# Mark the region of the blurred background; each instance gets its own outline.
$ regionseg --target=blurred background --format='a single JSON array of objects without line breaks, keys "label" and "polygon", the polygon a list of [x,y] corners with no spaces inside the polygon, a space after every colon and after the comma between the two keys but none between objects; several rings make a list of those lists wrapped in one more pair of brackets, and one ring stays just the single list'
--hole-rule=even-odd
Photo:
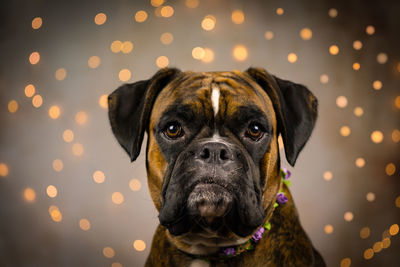
[{"label": "blurred background", "polygon": [[245,69],[251,66],[262,67],[279,77],[307,85],[319,100],[319,118],[314,132],[292,171],[292,191],[303,226],[329,266],[399,266],[400,178],[400,98],[399,1],[310,1],[289,0],[251,1],[237,0],[47,1],[43,0],[27,1],[1,1],[0,17],[0,266],[143,266],[158,222],[157,214],[147,189],[144,148],[138,160],[133,164],[112,135],[107,116],[106,96],[123,83],[150,78],[160,67],[173,66],[185,70],[203,71]]}]

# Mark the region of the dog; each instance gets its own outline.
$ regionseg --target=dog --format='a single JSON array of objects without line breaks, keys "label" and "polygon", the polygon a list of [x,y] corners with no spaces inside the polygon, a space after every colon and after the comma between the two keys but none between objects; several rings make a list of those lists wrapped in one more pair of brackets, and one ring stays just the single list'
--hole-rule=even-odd
[{"label": "dog", "polygon": [[[122,85],[108,96],[109,118],[112,130],[119,143],[133,161],[139,156],[145,131],[147,133],[146,164],[149,192],[159,215],[160,224],[154,234],[150,254],[144,266],[325,266],[324,260],[314,247],[301,226],[292,197],[280,167],[278,136],[282,136],[287,160],[293,167],[298,156],[311,134],[317,119],[317,99],[305,86],[281,79],[260,68],[250,68],[246,71],[216,72],[183,72],[175,68],[165,68],[160,70],[150,79]],[[276,202],[280,193],[286,203],[281,205]]]}]

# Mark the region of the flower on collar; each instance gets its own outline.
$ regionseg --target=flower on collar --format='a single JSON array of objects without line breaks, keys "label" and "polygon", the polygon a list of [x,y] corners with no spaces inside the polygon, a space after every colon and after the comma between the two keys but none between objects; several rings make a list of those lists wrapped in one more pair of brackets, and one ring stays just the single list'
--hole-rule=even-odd
[{"label": "flower on collar", "polygon": [[276,202],[277,200],[278,204],[285,204],[288,200],[288,199],[283,192],[279,192],[277,195]]}]

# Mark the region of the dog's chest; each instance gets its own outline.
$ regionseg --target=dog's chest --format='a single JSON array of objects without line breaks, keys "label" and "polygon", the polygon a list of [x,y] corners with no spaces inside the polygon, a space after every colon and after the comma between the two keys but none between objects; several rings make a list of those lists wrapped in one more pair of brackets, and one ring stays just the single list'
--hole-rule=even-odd
[{"label": "dog's chest", "polygon": [[190,264],[189,267],[208,267],[210,266],[209,263],[206,262],[206,261],[198,259],[193,260]]}]

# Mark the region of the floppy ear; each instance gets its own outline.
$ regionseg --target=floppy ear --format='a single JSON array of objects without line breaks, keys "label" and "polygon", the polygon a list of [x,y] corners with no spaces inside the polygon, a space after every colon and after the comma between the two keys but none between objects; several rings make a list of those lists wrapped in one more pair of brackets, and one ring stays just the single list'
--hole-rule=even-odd
[{"label": "floppy ear", "polygon": [[317,118],[317,111],[318,103],[316,98],[305,86],[281,79],[271,75],[263,69],[259,68],[250,68],[246,71],[266,92],[272,101],[277,118],[278,128],[278,133],[281,133],[284,144],[286,157],[289,163],[294,167],[298,155],[311,135],[313,129]]},{"label": "floppy ear", "polygon": [[109,110],[108,114],[113,133],[120,144],[130,156],[132,162],[134,161],[139,155],[144,135],[144,131],[147,129],[152,107],[159,92],[180,73],[180,70],[172,68],[164,68],[156,73],[151,79],[140,81],[130,84],[125,84],[121,86],[108,96],[108,106]]}]

